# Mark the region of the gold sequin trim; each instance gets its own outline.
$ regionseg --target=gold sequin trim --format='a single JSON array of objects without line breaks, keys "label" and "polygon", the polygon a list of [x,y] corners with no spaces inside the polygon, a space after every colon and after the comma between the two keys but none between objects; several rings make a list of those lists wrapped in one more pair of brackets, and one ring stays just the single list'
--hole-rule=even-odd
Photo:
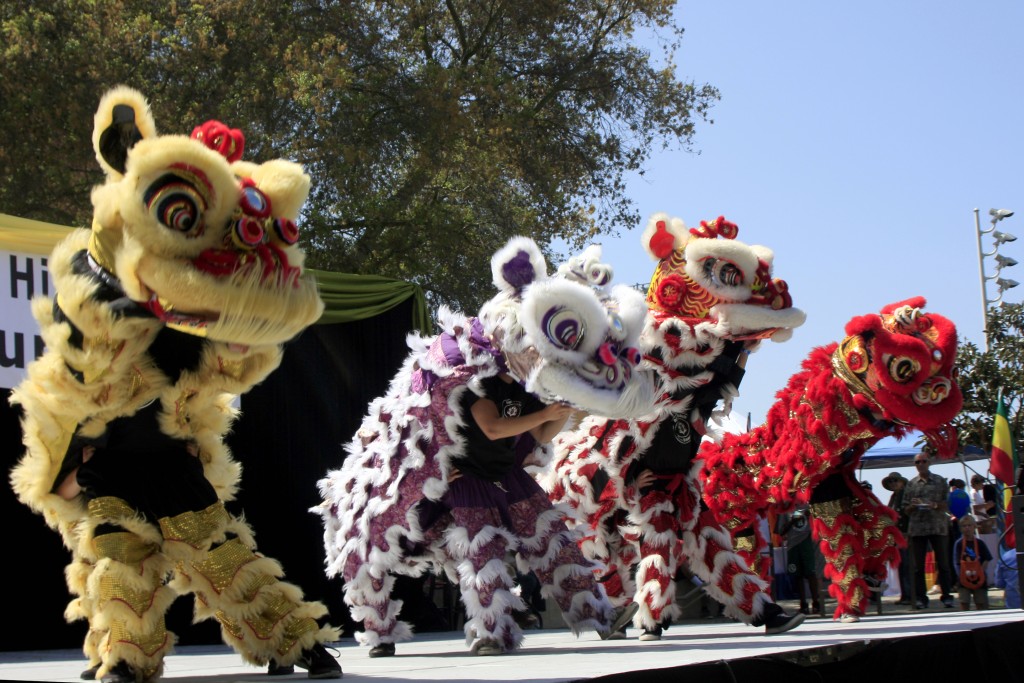
[{"label": "gold sequin trim", "polygon": [[129,398],[133,399],[147,386],[143,379],[143,375],[141,371],[138,367],[133,365],[130,372],[129,387]]},{"label": "gold sequin trim", "polygon": [[275,627],[279,623],[291,612],[296,608],[295,604],[279,594],[268,595],[263,612],[246,620],[246,622],[259,639],[265,640],[270,638]]},{"label": "gold sequin trim", "polygon": [[744,536],[742,537],[738,537],[733,539],[734,548],[739,551],[753,552],[755,550],[754,539],[752,536]]},{"label": "gold sequin trim", "polygon": [[303,618],[290,621],[285,627],[282,641],[277,650],[278,656],[284,656],[308,633],[318,631],[318,626],[316,621],[310,618]]},{"label": "gold sequin trim", "polygon": [[206,578],[216,592],[220,594],[233,583],[241,567],[257,559],[253,552],[237,539],[233,539],[208,552],[205,560],[193,562],[193,566],[197,572]]},{"label": "gold sequin trim", "polygon": [[236,640],[243,641],[244,633],[240,625],[229,617],[227,615],[223,610],[217,610],[215,613],[215,617],[229,635]]},{"label": "gold sequin trim", "polygon": [[152,657],[168,645],[168,635],[164,626],[161,622],[150,634],[141,635],[130,629],[121,621],[115,621],[110,628],[110,642],[130,645],[139,649],[148,657]]},{"label": "gold sequin trim", "polygon": [[159,519],[159,523],[164,539],[183,542],[198,549],[217,531],[223,528],[229,520],[229,516],[222,503],[218,502],[199,512],[189,511],[173,517]]},{"label": "gold sequin trim", "polygon": [[245,360],[226,360],[222,357],[218,356],[218,363],[221,374],[228,376],[237,381],[240,380],[244,372],[245,366]]},{"label": "gold sequin trim", "polygon": [[[155,590],[134,590],[125,586],[123,581],[109,575],[103,575],[100,581],[99,598],[102,604],[114,600],[124,603],[140,618],[152,607],[155,594]],[[158,583],[154,575],[153,584]]]},{"label": "gold sequin trim", "polygon": [[843,506],[840,500],[833,500],[824,502],[811,504],[811,511],[813,515],[825,523],[827,526],[832,527],[840,514],[844,511]]},{"label": "gold sequin trim", "polygon": [[188,425],[190,421],[189,413],[187,409],[189,400],[195,396],[198,392],[193,389],[185,389],[175,401],[175,417],[177,426],[181,429],[185,429]]},{"label": "gold sequin trim", "polygon": [[136,535],[129,532],[115,532],[95,536],[92,541],[93,547],[98,557],[112,559],[123,564],[132,566],[141,574],[143,570],[143,562],[159,550],[156,545],[145,542]]},{"label": "gold sequin trim", "polygon": [[88,504],[88,512],[90,517],[102,519],[110,521],[115,521],[136,516],[136,512],[125,500],[112,496],[93,498]]}]

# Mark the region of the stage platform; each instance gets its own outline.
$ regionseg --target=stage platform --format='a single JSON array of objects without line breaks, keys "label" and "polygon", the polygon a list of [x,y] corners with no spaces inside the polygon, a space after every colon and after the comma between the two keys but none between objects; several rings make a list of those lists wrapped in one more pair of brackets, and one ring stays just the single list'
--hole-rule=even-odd
[{"label": "stage platform", "polygon": [[[631,629],[627,640],[602,641],[592,632],[577,638],[565,630],[528,630],[522,650],[512,655],[483,657],[471,655],[460,632],[424,634],[398,646],[396,657],[373,659],[349,637],[337,645],[345,680],[390,681],[530,681],[553,682],[601,679],[607,681],[688,680],[703,683],[720,680],[798,683],[803,680],[850,681],[897,680],[894,674],[924,681],[917,674],[943,671],[943,680],[950,680],[970,666],[973,680],[1024,681],[1024,610],[1001,609],[982,611],[937,610],[865,617],[858,623],[844,624],[827,618],[809,617],[799,628],[784,634],[765,636],[762,630],[731,621],[692,621],[672,626],[658,642],[638,642],[639,630]],[[167,658],[164,678],[183,683],[261,682],[307,680],[304,670],[290,676],[268,678],[263,670],[243,664],[237,654],[222,646],[185,646]],[[0,652],[0,679],[30,681],[77,681],[85,663],[78,651]]]}]

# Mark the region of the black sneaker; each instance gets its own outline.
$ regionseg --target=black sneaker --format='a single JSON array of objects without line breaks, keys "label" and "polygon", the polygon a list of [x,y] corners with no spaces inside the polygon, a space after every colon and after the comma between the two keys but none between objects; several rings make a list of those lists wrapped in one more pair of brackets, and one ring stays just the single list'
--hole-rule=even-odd
[{"label": "black sneaker", "polygon": [[766,635],[772,635],[786,632],[800,625],[805,620],[805,615],[800,613],[790,615],[784,612],[780,606],[774,603],[768,603],[764,608],[762,616],[751,624],[756,627],[760,626],[764,626]]},{"label": "black sneaker", "polygon": [[951,596],[941,597],[942,604],[947,608],[952,608],[955,606],[953,598]]},{"label": "black sneaker", "polygon": [[373,647],[369,651],[369,657],[372,658],[386,657],[393,656],[396,651],[396,647],[394,643],[387,643],[383,642]]},{"label": "black sneaker", "polygon": [[91,681],[95,680],[96,674],[99,668],[100,668],[100,664],[96,664],[80,672],[79,678],[82,680]]},{"label": "black sneaker", "polygon": [[639,640],[647,642],[654,641],[658,641],[662,638],[663,630],[660,625],[650,629],[645,628],[643,632],[639,637]]},{"label": "black sneaker", "polygon": [[295,664],[300,667],[307,670],[307,677],[313,679],[332,679],[341,678],[343,674],[341,667],[334,656],[330,654],[322,644],[317,644],[310,648],[303,650]]},{"label": "black sneaker", "polygon": [[928,601],[918,599],[913,607],[918,610],[923,610],[928,608]]},{"label": "black sneaker", "polygon": [[101,683],[135,683],[139,680],[133,668],[126,661],[120,661],[105,674],[101,679]]},{"label": "black sneaker", "polygon": [[[615,617],[607,630],[597,632],[602,640],[625,638],[626,629],[639,609],[639,604],[635,602],[617,609],[615,613]],[[621,636],[617,635],[621,633]]]},{"label": "black sneaker", "polygon": [[288,665],[279,665],[275,660],[271,659],[268,665],[267,675],[272,676],[279,676],[290,675],[294,673],[294,666],[290,664]]}]

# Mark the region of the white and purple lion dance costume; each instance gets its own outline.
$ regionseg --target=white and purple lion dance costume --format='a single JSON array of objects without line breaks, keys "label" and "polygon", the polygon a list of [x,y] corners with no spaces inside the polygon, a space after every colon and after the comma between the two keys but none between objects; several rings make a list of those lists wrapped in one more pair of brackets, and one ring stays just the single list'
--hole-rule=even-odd
[{"label": "white and purple lion dance costume", "polygon": [[412,626],[398,618],[402,603],[390,597],[395,574],[415,575],[443,572],[460,586],[467,615],[467,642],[497,641],[505,652],[521,644],[522,634],[509,612],[526,608],[516,591],[506,557],[513,553],[521,572],[533,571],[542,583],[544,596],[555,600],[573,631],[609,629],[615,611],[564,523],[565,513],[552,506],[543,490],[522,469],[527,457],[547,456],[527,433],[516,442],[518,462],[506,485],[518,487],[525,493],[507,512],[509,520],[463,518],[451,510],[431,515],[434,503],[446,495],[455,460],[464,455],[465,438],[460,429],[470,418],[460,408],[465,392],[479,392],[480,380],[506,371],[546,403],[564,402],[591,413],[634,415],[649,412],[655,388],[645,375],[635,373],[638,338],[647,309],[640,294],[627,287],[608,288],[611,270],[600,262],[600,248],[595,246],[563,266],[555,276],[547,276],[543,257],[532,239],[515,238],[492,258],[492,274],[499,293],[484,306],[478,318],[462,316],[442,307],[438,314],[441,333],[427,339],[415,333],[408,338],[411,352],[385,394],[372,402],[340,469],[329,472],[319,485],[325,502],[313,510],[324,517],[328,575],[343,577],[345,598],[354,619],[365,627],[356,639],[372,647],[411,639]]}]

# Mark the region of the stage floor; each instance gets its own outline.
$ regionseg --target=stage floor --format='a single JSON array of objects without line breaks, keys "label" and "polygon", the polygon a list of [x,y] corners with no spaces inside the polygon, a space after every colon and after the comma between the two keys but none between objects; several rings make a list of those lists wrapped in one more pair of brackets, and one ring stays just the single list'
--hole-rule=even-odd
[{"label": "stage floor", "polygon": [[[528,630],[522,650],[510,656],[481,657],[470,654],[461,633],[422,634],[410,642],[400,643],[395,657],[374,659],[367,657],[368,648],[357,646],[349,637],[337,646],[345,679],[383,681],[571,681],[627,672],[801,652],[812,659],[825,648],[890,639],[965,631],[1024,621],[1024,610],[997,610],[962,612],[957,610],[911,612],[887,616],[866,616],[859,623],[845,624],[826,618],[808,618],[800,627],[787,633],[766,637],[762,630],[731,621],[692,621],[672,626],[658,642],[638,642],[639,630],[631,629],[627,640],[602,641],[592,632],[577,638],[565,630]],[[298,669],[294,675],[268,679],[263,670],[244,664],[236,654],[222,646],[184,646],[166,660],[164,677],[178,682],[215,683],[234,681],[257,682],[307,680],[305,672]],[[31,681],[77,681],[85,663],[79,651],[0,652],[0,679]]]}]

